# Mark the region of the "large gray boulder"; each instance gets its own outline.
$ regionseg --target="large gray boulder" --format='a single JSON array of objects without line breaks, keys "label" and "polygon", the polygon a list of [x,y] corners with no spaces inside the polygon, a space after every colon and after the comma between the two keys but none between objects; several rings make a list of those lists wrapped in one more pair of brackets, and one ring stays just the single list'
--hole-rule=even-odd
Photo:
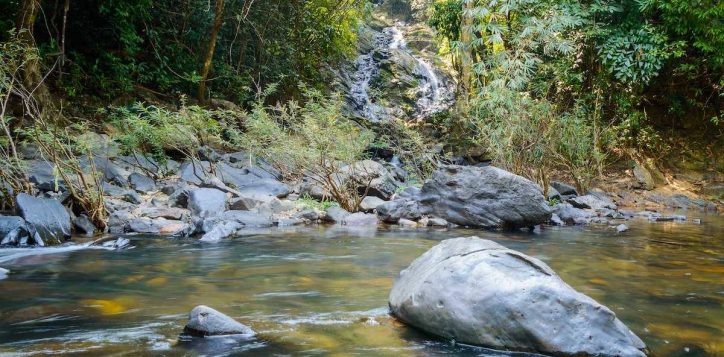
[{"label": "large gray boulder", "polygon": [[226,194],[219,190],[211,188],[196,188],[198,189],[193,189],[188,192],[188,207],[192,214],[192,215],[203,218],[214,216],[226,211]]},{"label": "large gray boulder", "polygon": [[389,299],[390,310],[397,318],[424,331],[459,342],[508,350],[529,351],[562,356],[644,356],[645,344],[619,320],[612,311],[569,286],[549,267],[541,261],[488,240],[471,237],[445,240],[415,260],[409,267],[402,271],[393,286]]},{"label": "large gray boulder", "polygon": [[493,166],[480,167],[451,165],[444,167],[433,174],[432,178],[423,185],[420,194],[420,202],[425,208],[423,213],[442,218],[452,223],[463,226],[497,228],[515,228],[531,226],[550,221],[551,211],[540,187],[529,180]]},{"label": "large gray boulder", "polygon": [[190,335],[200,337],[222,335],[245,335],[249,337],[254,336],[254,332],[251,328],[236,321],[232,318],[212,308],[202,305],[193,308],[189,315],[189,320],[184,329],[184,333]]},{"label": "large gray boulder", "polygon": [[17,214],[25,220],[31,236],[37,245],[43,246],[47,242],[53,244],[59,243],[71,237],[71,218],[69,213],[59,201],[52,199],[37,198],[21,192],[16,199],[16,206]]}]

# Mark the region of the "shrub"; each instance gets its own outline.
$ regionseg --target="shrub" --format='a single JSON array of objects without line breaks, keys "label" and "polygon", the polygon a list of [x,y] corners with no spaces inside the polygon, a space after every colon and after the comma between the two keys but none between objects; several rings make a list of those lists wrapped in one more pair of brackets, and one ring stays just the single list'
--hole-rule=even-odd
[{"label": "shrub", "polygon": [[364,167],[352,163],[364,158],[367,147],[373,142],[374,136],[371,132],[360,127],[342,114],[343,102],[339,95],[325,96],[317,91],[302,87],[305,100],[303,105],[293,101],[273,107],[267,107],[257,104],[245,121],[245,131],[242,137],[248,151],[262,157],[274,165],[289,177],[307,177],[320,186],[343,208],[355,212],[366,193],[364,189],[361,193],[359,187],[367,187],[370,182],[359,182],[365,178]]}]

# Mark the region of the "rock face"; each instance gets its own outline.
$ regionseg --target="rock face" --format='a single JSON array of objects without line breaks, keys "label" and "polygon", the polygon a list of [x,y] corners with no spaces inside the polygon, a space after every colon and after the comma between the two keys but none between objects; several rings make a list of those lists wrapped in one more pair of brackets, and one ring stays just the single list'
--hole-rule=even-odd
[{"label": "rock face", "polygon": [[424,184],[420,193],[420,202],[424,207],[424,213],[433,215],[462,226],[515,228],[531,226],[546,222],[551,218],[551,212],[539,186],[529,180],[493,166],[479,167],[450,165],[434,173],[431,179]]},{"label": "rock face", "polygon": [[30,234],[37,245],[45,245],[45,242],[55,243],[59,243],[71,237],[71,219],[69,214],[58,200],[38,198],[22,193],[16,197],[16,207],[18,215],[24,219],[27,223]]},{"label": "rock face", "polygon": [[185,334],[202,337],[206,336],[225,335],[235,335],[239,334],[251,337],[255,334],[252,329],[236,321],[230,317],[212,308],[202,305],[198,305],[189,313],[189,320],[184,329]]},{"label": "rock face", "polygon": [[530,351],[555,355],[610,356],[644,356],[645,344],[621,322],[611,310],[575,290],[561,280],[551,268],[539,260],[506,248],[492,241],[470,237],[446,240],[429,250],[401,272],[392,289],[389,300],[392,313],[404,322],[430,333],[459,342],[509,350]]}]

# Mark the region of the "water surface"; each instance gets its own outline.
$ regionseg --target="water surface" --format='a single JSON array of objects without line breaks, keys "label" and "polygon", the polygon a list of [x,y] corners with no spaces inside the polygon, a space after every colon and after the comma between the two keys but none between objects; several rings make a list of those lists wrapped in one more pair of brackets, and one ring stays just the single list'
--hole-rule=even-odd
[{"label": "water surface", "polygon": [[[387,315],[387,297],[396,273],[441,239],[471,235],[481,236],[546,261],[570,285],[612,309],[620,319],[645,341],[655,356],[724,356],[724,218],[707,215],[701,225],[689,223],[630,221],[631,230],[619,235],[609,226],[549,228],[539,233],[502,233],[466,230],[414,230],[386,229],[362,231],[326,227],[262,231],[215,245],[156,237],[130,236],[136,249],[122,251],[80,250],[48,255],[25,255],[11,249],[0,250],[0,265],[13,271],[6,279],[0,281],[0,355],[36,355],[59,354],[92,356],[105,355],[232,355],[437,356],[442,355],[503,356],[508,354],[441,341],[398,323]],[[254,328],[260,335],[254,340],[241,340],[227,337],[177,342],[189,311],[198,304],[207,304]]]}]

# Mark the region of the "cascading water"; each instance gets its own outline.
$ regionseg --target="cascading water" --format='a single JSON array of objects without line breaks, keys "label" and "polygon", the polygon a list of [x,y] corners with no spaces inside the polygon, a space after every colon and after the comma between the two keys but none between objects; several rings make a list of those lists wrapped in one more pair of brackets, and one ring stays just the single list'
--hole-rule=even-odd
[{"label": "cascading water", "polygon": [[414,113],[419,118],[423,118],[447,108],[453,102],[452,93],[444,82],[439,77],[433,66],[426,60],[414,54],[408,47],[400,27],[404,27],[403,23],[398,22],[393,26],[385,28],[375,37],[373,50],[367,53],[361,54],[354,63],[355,71],[352,75],[349,94],[355,112],[373,122],[388,120],[395,111],[393,108],[388,108],[374,102],[369,93],[370,87],[370,82],[380,74],[380,58],[388,58],[393,51],[399,51],[415,60],[416,64],[414,76],[419,79],[417,88],[415,90],[417,98]]}]

